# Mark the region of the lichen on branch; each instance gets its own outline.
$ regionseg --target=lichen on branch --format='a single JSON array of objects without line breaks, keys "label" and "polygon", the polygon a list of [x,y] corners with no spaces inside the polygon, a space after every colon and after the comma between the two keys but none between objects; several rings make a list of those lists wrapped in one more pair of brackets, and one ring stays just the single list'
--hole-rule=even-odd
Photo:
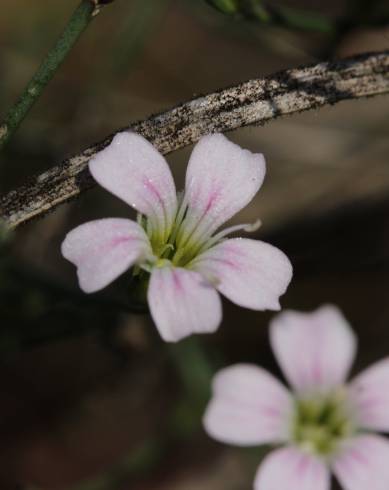
[{"label": "lichen on branch", "polygon": [[[326,62],[279,72],[264,78],[254,79],[189,101],[160,114],[141,121],[130,124],[126,129],[137,132],[149,140],[161,153],[166,154],[194,143],[205,134],[216,132],[227,132],[244,126],[263,124],[279,117],[334,104],[347,99],[355,99],[389,93],[389,51],[364,54],[336,61]],[[44,173],[33,178],[25,185],[0,198],[0,217],[11,229],[38,216],[42,216],[56,207],[94,186],[94,182],[88,171],[88,163],[91,157],[110,143],[114,135],[110,135],[105,140],[95,144]]]}]

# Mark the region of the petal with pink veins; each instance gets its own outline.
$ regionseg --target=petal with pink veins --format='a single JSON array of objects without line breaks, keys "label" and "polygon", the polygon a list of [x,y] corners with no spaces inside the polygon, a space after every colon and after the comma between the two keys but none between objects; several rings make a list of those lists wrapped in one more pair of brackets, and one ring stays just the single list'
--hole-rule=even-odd
[{"label": "petal with pink veins", "polygon": [[260,466],[257,473],[254,484],[254,490],[330,490],[330,474],[328,469],[323,461],[312,455],[303,452],[294,447],[286,447],[272,452],[264,460]]},{"label": "petal with pink veins", "polygon": [[149,240],[143,229],[135,222],[125,219],[108,218],[84,223],[68,233],[61,246],[62,255],[76,266],[80,288],[88,294],[102,289],[127,270],[136,262],[152,255]]},{"label": "petal with pink veins", "polygon": [[176,342],[193,333],[210,333],[216,331],[221,321],[222,315],[221,299],[217,292],[199,273],[192,271],[167,265],[162,267],[157,267],[152,270],[148,291],[148,301],[152,317],[164,341]]},{"label": "petal with pink veins", "polygon": [[233,302],[243,307],[259,310],[280,310],[279,298],[285,291],[292,277],[292,267],[288,258],[277,248],[262,241],[240,238],[235,238],[223,241],[198,256],[192,263],[193,269],[198,271],[215,282],[215,287],[224,295]]},{"label": "petal with pink veins", "polygon": [[203,424],[206,431],[211,437],[225,443],[246,446],[269,443],[286,442],[290,437],[290,426],[293,416],[294,404],[290,393],[278,380],[265,370],[250,364],[239,364],[221,370],[215,376],[212,386],[213,396],[207,407],[203,420]]},{"label": "petal with pink veins", "polygon": [[376,435],[361,435],[353,438],[345,443],[343,450],[337,455],[332,464],[335,475],[344,490],[388,490],[389,486],[389,442],[386,438]]},{"label": "petal with pink veins", "polygon": [[221,134],[213,134],[202,137],[194,148],[190,158],[186,174],[185,197],[185,202],[188,206],[188,210],[180,240],[184,242],[198,225],[195,236],[199,237],[204,233],[209,235],[249,203],[262,185],[265,173],[265,161],[262,154],[255,154],[234,144]]},{"label": "petal with pink veins", "polygon": [[318,392],[325,393],[344,383],[354,359],[356,351],[356,338],[351,328],[342,314],[336,306],[326,305],[310,313],[304,313],[293,311],[285,311],[276,316],[271,323],[270,332],[271,345],[275,355],[286,377],[292,386],[299,392]]},{"label": "petal with pink veins", "polygon": [[171,229],[177,208],[176,189],[170,169],[164,157],[144,138],[136,133],[124,132],[116,135],[108,146],[91,159],[89,166],[90,171],[95,180],[103,187],[149,218],[155,231],[160,239],[166,238]]},{"label": "petal with pink veins", "polygon": [[349,396],[357,424],[362,428],[366,429],[389,432],[389,358],[385,358],[369,367],[353,379],[349,387]]}]

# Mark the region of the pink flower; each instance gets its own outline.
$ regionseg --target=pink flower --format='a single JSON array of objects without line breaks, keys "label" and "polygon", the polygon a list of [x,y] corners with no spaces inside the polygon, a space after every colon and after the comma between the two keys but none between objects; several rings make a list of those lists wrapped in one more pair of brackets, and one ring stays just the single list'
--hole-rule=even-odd
[{"label": "pink flower", "polygon": [[225,239],[226,235],[239,229],[250,230],[248,225],[233,226],[217,233],[218,228],[251,201],[261,186],[265,173],[264,157],[242,149],[219,133],[203,137],[193,150],[187,170],[185,192],[177,194],[169,166],[161,154],[144,138],[134,133],[125,132],[115,136],[111,144],[92,159],[89,165],[90,172],[98,183],[138,211],[138,222],[126,219],[112,218],[96,220],[82,225],[68,233],[62,245],[62,255],[76,265],[81,289],[88,293],[102,289],[130,268],[136,265],[134,272],[148,283],[147,298],[151,314],[162,337],[167,341],[176,341],[195,332],[214,332],[222,321],[221,300],[217,290],[235,303],[254,310],[279,309],[279,298],[285,291],[291,279],[292,271],[290,262],[280,250],[262,241],[239,238]]},{"label": "pink flower", "polygon": [[363,372],[346,385],[345,381],[356,353],[356,339],[348,323],[336,307],[325,305],[312,313],[282,312],[271,323],[270,337],[272,348],[284,374],[292,387],[292,393],[267,371],[253,365],[240,364],[221,370],[215,377],[213,383],[213,396],[204,415],[204,426],[209,435],[222,442],[244,446],[271,444],[281,446],[266,457],[258,470],[254,483],[254,490],[329,490],[331,470],[344,490],[389,490],[389,440],[375,433],[375,431],[389,432],[389,358],[382,360]]}]

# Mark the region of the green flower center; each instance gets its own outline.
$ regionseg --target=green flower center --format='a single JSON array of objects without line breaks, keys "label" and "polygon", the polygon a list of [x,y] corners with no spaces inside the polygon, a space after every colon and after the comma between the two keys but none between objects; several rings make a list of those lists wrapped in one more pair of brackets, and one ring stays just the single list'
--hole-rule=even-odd
[{"label": "green flower center", "polygon": [[318,396],[310,398],[304,398],[296,401],[295,414],[292,432],[292,437],[295,443],[310,452],[323,456],[333,453],[337,448],[340,442],[353,433],[353,426],[343,393],[337,392],[326,396]]},{"label": "green flower center", "polygon": [[151,240],[151,243],[154,255],[158,258],[158,266],[163,262],[170,261],[174,266],[181,267],[187,267],[192,260],[196,257],[203,244],[201,243],[194,243],[190,241],[183,246],[179,246],[173,236],[170,236],[168,242],[165,243]]},{"label": "green flower center", "polygon": [[149,238],[154,257],[157,259],[154,265],[160,267],[169,262],[174,266],[179,267],[191,268],[191,262],[200,254],[222,241],[230,234],[239,230],[243,230],[246,232],[252,232],[258,229],[261,224],[260,220],[250,224],[241,224],[228,227],[218,232],[213,229],[212,220],[207,220],[205,214],[203,216],[187,220],[188,209],[182,194],[178,194],[178,198],[179,206],[172,224],[166,229],[153,225],[147,217],[138,213],[138,223],[142,226]]},{"label": "green flower center", "polygon": [[157,258],[157,266],[161,266],[161,264],[167,261],[171,262],[174,266],[181,267],[190,267],[190,262],[202,251],[209,245],[214,244],[210,239],[209,234],[205,233],[197,237],[196,226],[191,234],[184,240],[181,235],[184,228],[184,221],[187,209],[183,208],[183,212],[179,210],[171,228],[166,235],[159,230],[153,230],[147,217],[139,214],[138,217],[138,222],[144,229],[149,237],[154,256]]}]

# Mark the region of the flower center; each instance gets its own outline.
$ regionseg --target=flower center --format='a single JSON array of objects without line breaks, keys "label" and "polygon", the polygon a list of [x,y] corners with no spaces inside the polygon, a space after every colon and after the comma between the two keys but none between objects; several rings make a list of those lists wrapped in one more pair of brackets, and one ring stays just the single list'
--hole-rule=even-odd
[{"label": "flower center", "polygon": [[309,452],[323,456],[333,453],[337,448],[340,442],[353,433],[353,426],[343,393],[339,392],[335,392],[325,396],[320,395],[313,397],[300,399],[296,401],[295,414],[292,432],[292,437],[294,442]]},{"label": "flower center", "polygon": [[175,237],[170,236],[167,243],[151,241],[152,246],[154,255],[158,258],[158,262],[165,261],[170,261],[174,266],[181,267],[186,267],[197,254],[202,244],[189,243],[184,246],[179,246],[174,238]]},{"label": "flower center", "polygon": [[156,257],[158,265],[167,261],[171,262],[173,266],[190,268],[193,260],[201,253],[214,246],[225,239],[227,235],[240,230],[247,232],[252,232],[257,230],[262,223],[258,220],[255,223],[235,225],[213,234],[212,222],[206,219],[205,213],[201,216],[191,216],[183,194],[178,193],[178,198],[179,206],[172,224],[168,229],[156,228],[148,218],[142,214],[138,214],[138,222],[144,229],[149,237],[154,256]]},{"label": "flower center", "polygon": [[[186,267],[198,254],[203,248],[207,248],[208,242],[210,246],[215,243],[210,241],[210,234],[205,232],[201,234],[196,233],[199,226],[194,226],[184,239],[183,236],[183,231],[187,231],[185,219],[187,211],[185,203],[181,202],[173,223],[167,234],[160,231],[156,233],[147,217],[140,214],[138,216],[138,222],[145,230],[150,239],[151,244],[154,256],[157,257],[158,263],[162,260],[170,261],[174,266],[181,267]],[[180,202],[183,196],[178,195]]]}]

